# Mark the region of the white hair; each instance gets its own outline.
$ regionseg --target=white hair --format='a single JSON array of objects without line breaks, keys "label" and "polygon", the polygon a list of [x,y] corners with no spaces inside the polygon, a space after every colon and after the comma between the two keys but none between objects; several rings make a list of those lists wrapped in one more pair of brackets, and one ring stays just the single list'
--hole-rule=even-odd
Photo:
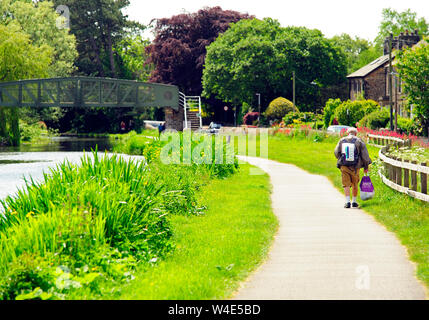
[{"label": "white hair", "polygon": [[350,134],[357,135],[358,132],[356,128],[352,127],[351,127],[347,129],[347,134]]}]

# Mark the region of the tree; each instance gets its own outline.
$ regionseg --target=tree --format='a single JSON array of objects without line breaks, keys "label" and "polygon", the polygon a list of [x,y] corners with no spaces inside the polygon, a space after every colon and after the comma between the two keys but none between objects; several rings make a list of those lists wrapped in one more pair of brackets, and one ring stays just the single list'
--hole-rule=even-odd
[{"label": "tree", "polygon": [[59,15],[53,7],[53,3],[49,1],[39,2],[36,6],[33,2],[4,0],[3,7],[4,12],[8,12],[0,19],[0,23],[5,24],[14,23],[20,26],[23,32],[29,35],[29,39],[34,45],[39,46],[46,44],[53,48],[51,63],[47,70],[47,77],[64,77],[70,75],[75,69],[74,63],[77,56],[76,45],[76,40],[74,36],[70,34],[68,29],[62,28],[58,28],[57,23],[57,19],[59,19]]},{"label": "tree", "polygon": [[395,11],[395,10],[390,8],[386,8],[382,10],[382,15],[383,17],[379,27],[379,32],[375,40],[376,46],[381,55],[383,51],[383,45],[385,40],[391,33],[395,36],[398,36],[401,32],[405,32],[406,30],[413,31],[416,29],[418,29],[421,36],[429,35],[429,26],[424,17],[418,18],[416,13],[408,9],[402,12]]},{"label": "tree", "polygon": [[428,135],[429,119],[429,43],[425,41],[411,48],[407,48],[397,54],[397,61],[395,66],[399,72],[400,78],[403,82],[404,89],[407,95],[407,98],[410,104],[414,106],[413,111],[416,115],[421,123],[424,135]]},{"label": "tree", "polygon": [[[0,23],[6,25],[13,23],[20,26],[21,30],[27,34],[32,44],[38,46],[46,44],[52,49],[51,63],[47,69],[46,77],[66,77],[76,70],[74,63],[78,55],[76,48],[76,40],[74,35],[70,34],[68,29],[59,25],[61,17],[56,11],[51,1],[35,2],[22,0],[18,1],[6,0],[2,0],[2,10],[5,14],[0,17]],[[19,110],[20,116],[31,122],[43,121],[50,125],[57,124],[59,120],[65,113],[66,108],[23,108]]]},{"label": "tree", "polygon": [[[17,23],[12,22],[7,25],[0,25],[0,82],[12,81],[18,79],[39,78],[47,75],[51,60],[53,49],[47,45],[36,46],[32,44],[29,35],[23,32],[21,28]],[[7,142],[17,145],[19,144],[19,140],[18,113],[17,108],[0,108],[0,136],[6,138]]]},{"label": "tree", "polygon": [[147,53],[151,55],[147,63],[154,63],[155,69],[151,75],[150,81],[177,85],[182,91],[192,95],[200,95],[202,90],[201,82],[203,66],[205,61],[206,47],[216,39],[218,35],[226,31],[232,22],[236,22],[242,19],[252,18],[249,15],[240,13],[235,11],[223,10],[220,7],[204,8],[195,13],[185,13],[174,16],[170,18],[157,19],[154,31],[156,36],[152,44],[147,49]]},{"label": "tree", "polygon": [[139,35],[133,35],[131,34],[123,39],[115,46],[114,51],[117,55],[119,62],[118,61],[120,77],[126,79],[144,81],[149,81],[150,75],[154,68],[153,65],[145,62],[149,59],[149,55],[145,52],[145,48],[150,44],[150,41],[144,39]]},{"label": "tree", "polygon": [[345,33],[340,35],[334,36],[331,40],[336,46],[343,50],[347,57],[347,68],[349,74],[357,70],[366,65],[380,56],[379,52],[376,49],[372,43],[367,40],[356,37],[354,39],[349,35]]},{"label": "tree", "polygon": [[[145,27],[135,22],[128,20],[127,16],[121,11],[129,5],[129,0],[54,0],[55,6],[66,5],[70,12],[70,32],[76,37],[78,56],[76,62],[77,74],[91,76],[119,78],[128,78],[138,74],[125,68],[132,65],[126,62],[121,55],[121,43],[129,37],[137,36]],[[98,132],[111,132],[118,131],[121,119],[129,119],[130,108],[88,108],[82,109],[72,108],[67,111],[59,125],[62,132],[69,130],[83,132],[93,131]]]},{"label": "tree", "polygon": [[234,24],[223,34],[207,48],[207,54],[203,77],[204,96],[214,96],[239,107],[244,102],[252,104],[256,92],[260,93],[262,100],[266,103],[280,96],[286,97],[291,100],[292,96],[292,75],[295,70],[297,80],[296,93],[299,109],[304,111],[314,108],[314,101],[318,98],[319,88],[337,84],[344,82],[347,70],[346,65],[346,58],[343,52],[336,47],[317,30],[312,30],[301,27],[292,27],[282,28],[277,21],[267,18],[263,20],[256,19],[240,21]]},{"label": "tree", "polygon": [[78,0],[54,0],[54,6],[65,5],[69,8],[70,14],[70,32],[76,37],[77,43],[77,49],[79,54],[76,65],[80,74],[105,77],[106,76],[114,78],[118,76],[117,58],[116,60],[114,49],[124,37],[126,33],[135,30],[142,30],[144,27],[135,22],[127,21],[127,16],[122,13],[122,10],[129,5],[129,0],[90,0],[86,1]]}]

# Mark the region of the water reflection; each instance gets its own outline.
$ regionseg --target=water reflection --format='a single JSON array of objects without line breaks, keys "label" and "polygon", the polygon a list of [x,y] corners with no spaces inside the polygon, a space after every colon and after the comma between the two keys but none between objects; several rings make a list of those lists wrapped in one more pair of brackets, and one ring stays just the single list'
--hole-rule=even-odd
[{"label": "water reflection", "polygon": [[17,190],[17,188],[21,188],[25,186],[24,176],[27,180],[30,176],[36,181],[43,179],[43,172],[48,173],[50,169],[61,163],[66,159],[73,163],[79,163],[84,150],[88,154],[97,148],[101,156],[107,151],[111,151],[112,147],[108,139],[83,138],[56,137],[47,143],[35,145],[26,145],[24,144],[19,147],[0,147],[0,199],[4,198],[8,195],[13,195]]},{"label": "water reflection", "polygon": [[51,139],[44,143],[32,144],[27,144],[23,143],[18,147],[0,147],[0,153],[5,152],[52,152],[56,151],[61,152],[61,151],[74,152],[90,151],[98,146],[98,151],[111,151],[112,145],[108,137],[102,138],[89,138],[67,137],[54,137]]}]

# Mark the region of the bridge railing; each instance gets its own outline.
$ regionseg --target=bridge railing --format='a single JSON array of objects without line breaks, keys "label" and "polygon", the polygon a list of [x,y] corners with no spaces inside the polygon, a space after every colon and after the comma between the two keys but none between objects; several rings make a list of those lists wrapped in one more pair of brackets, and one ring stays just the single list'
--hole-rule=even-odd
[{"label": "bridge railing", "polygon": [[184,93],[180,92],[179,95],[179,104],[184,110],[184,119],[185,123],[184,127],[185,129],[189,128],[188,113],[188,111],[194,109],[198,109],[198,116],[197,114],[199,125],[198,123],[199,128],[202,128],[202,116],[201,97],[199,96],[186,96]]},{"label": "bridge railing", "polygon": [[177,86],[118,79],[85,77],[72,77],[68,78],[36,79],[0,83],[0,106],[9,107],[169,107],[178,110],[179,106],[179,91]]}]

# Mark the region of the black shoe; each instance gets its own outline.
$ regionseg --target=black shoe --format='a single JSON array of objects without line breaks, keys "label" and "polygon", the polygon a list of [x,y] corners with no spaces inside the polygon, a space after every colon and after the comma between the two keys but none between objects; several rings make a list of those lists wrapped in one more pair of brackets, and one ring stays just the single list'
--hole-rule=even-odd
[{"label": "black shoe", "polygon": [[347,202],[344,206],[344,208],[350,208],[351,206],[350,202]]},{"label": "black shoe", "polygon": [[353,202],[352,205],[353,208],[358,208],[359,206],[359,204],[355,202]]}]

